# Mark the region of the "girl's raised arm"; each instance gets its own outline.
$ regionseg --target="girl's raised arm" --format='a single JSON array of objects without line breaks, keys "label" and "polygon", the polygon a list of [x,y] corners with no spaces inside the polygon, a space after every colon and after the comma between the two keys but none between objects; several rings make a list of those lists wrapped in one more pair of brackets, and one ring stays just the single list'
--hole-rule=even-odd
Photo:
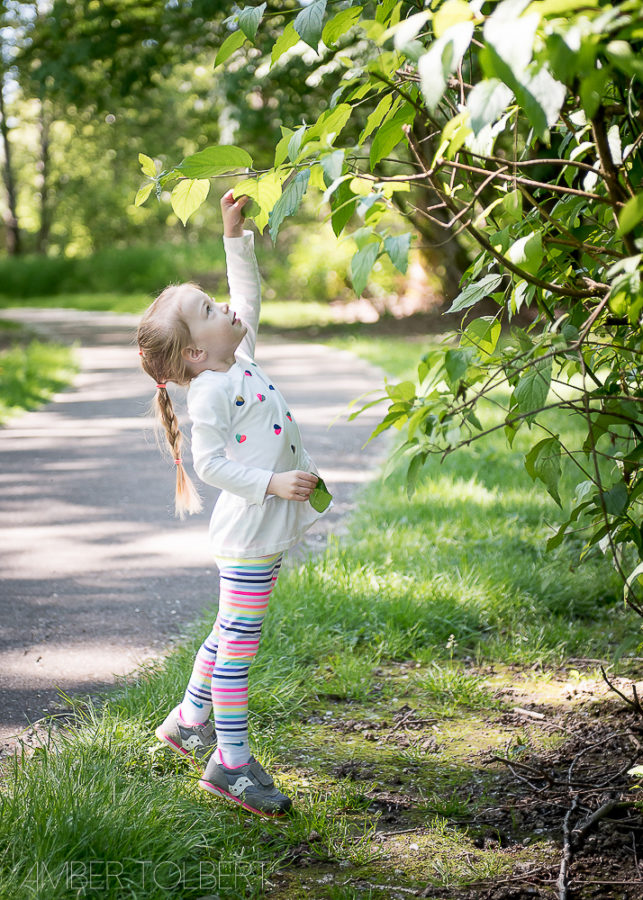
[{"label": "girl's raised arm", "polygon": [[231,306],[247,327],[247,332],[238,348],[238,352],[253,359],[254,355],[260,312],[261,298],[260,276],[254,249],[254,233],[243,228],[243,207],[249,198],[244,196],[235,201],[231,189],[221,198],[221,205],[224,230],[224,245]]},{"label": "girl's raised arm", "polygon": [[254,249],[254,234],[246,229],[240,237],[224,237],[224,243],[230,298],[230,305],[247,328],[247,332],[236,350],[253,360],[260,313],[261,299],[260,277]]}]

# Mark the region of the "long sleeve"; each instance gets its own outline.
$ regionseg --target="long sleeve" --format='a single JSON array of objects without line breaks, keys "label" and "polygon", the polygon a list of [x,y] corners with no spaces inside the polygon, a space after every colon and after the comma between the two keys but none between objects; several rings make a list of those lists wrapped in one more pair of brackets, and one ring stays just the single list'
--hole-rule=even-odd
[{"label": "long sleeve", "polygon": [[191,439],[194,468],[200,479],[208,484],[241,496],[251,503],[262,506],[273,471],[253,466],[245,465],[226,456],[226,445],[231,436],[231,403],[223,379],[219,390],[210,377],[203,385],[193,386],[188,395],[188,410],[192,423]]},{"label": "long sleeve", "polygon": [[253,359],[260,314],[261,296],[260,275],[254,249],[254,233],[245,229],[242,237],[224,237],[223,241],[226,255],[227,274],[230,294],[230,304],[247,327],[247,332],[238,348],[239,352]]}]

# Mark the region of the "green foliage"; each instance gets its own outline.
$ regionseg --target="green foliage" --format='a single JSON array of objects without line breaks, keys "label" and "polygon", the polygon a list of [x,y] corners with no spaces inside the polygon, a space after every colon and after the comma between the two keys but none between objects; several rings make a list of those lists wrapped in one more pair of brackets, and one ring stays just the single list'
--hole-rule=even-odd
[{"label": "green foliage", "polygon": [[135,245],[125,248],[111,247],[83,257],[45,257],[38,255],[28,255],[17,258],[0,258],[0,302],[5,305],[36,297],[40,298],[70,293],[110,292],[119,293],[145,292],[149,294],[159,293],[168,283],[199,279],[203,273],[210,279],[213,271],[221,275],[222,288],[224,283],[224,252],[220,241],[203,241],[200,245],[166,243],[153,246]]},{"label": "green foliage", "polygon": [[[384,251],[402,272],[408,251],[383,212],[396,209],[417,227],[422,215],[448,237],[465,232],[473,257],[450,311],[463,313],[458,346],[428,353],[420,363],[414,396],[388,394],[389,410],[375,432],[405,427],[410,492],[429,453],[448,454],[487,435],[475,410],[491,390],[503,387],[500,428],[511,446],[523,428],[535,433],[523,456],[528,473],[560,503],[561,460],[575,466],[579,485],[585,484],[580,512],[573,502],[559,536],[584,534],[584,556],[595,544],[610,552],[624,582],[627,546],[643,556],[643,476],[638,449],[643,439],[640,318],[643,307],[640,274],[643,246],[640,135],[635,112],[641,105],[643,39],[636,0],[613,6],[580,0],[534,3],[522,0],[483,5],[447,0],[420,11],[391,2],[379,4],[373,20],[371,10],[350,7],[325,22],[325,3],[315,0],[261,45],[262,25],[253,40],[266,56],[294,30],[333,68],[346,67],[327,108],[312,121],[284,121],[270,175],[279,179],[281,196],[256,212],[270,222],[273,241],[287,216],[294,214],[306,191],[319,190],[336,236],[351,234],[357,247],[350,267],[356,293],[365,289],[374,260]],[[548,429],[546,412],[558,407],[581,424],[582,440]],[[628,601],[643,614],[643,603],[635,599],[638,585],[631,580]],[[408,205],[398,199],[402,186],[410,194]],[[493,306],[476,315],[480,299]],[[356,138],[354,125],[367,113]]]},{"label": "green foliage", "polygon": [[17,342],[9,349],[0,351],[0,424],[17,412],[35,408],[50,399],[53,394],[66,386],[72,378],[78,368],[73,352],[69,347],[48,343],[36,340],[32,340],[23,346]]}]

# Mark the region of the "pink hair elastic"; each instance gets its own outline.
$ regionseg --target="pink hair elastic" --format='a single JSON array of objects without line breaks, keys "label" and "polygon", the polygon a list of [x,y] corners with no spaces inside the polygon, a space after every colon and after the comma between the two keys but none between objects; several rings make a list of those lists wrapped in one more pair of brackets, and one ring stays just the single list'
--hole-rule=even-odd
[{"label": "pink hair elastic", "polygon": [[156,387],[160,389],[161,388],[166,388],[166,383],[158,383],[157,382]]},{"label": "pink hair elastic", "polygon": [[174,460],[176,465],[180,465],[182,464],[182,460],[181,458],[177,458]]}]

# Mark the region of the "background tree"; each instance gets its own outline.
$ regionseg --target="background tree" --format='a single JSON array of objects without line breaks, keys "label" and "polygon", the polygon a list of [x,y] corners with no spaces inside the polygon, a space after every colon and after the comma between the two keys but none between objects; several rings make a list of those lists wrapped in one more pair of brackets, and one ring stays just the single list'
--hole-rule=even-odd
[{"label": "background tree", "polygon": [[6,3],[0,9],[0,133],[2,152],[2,179],[6,200],[6,205],[3,216],[6,233],[6,248],[9,255],[19,255],[22,250],[22,237],[17,208],[17,183],[12,143],[10,137],[11,126],[8,111],[8,100],[12,87],[12,73],[14,61],[17,51],[17,39],[21,29],[19,11],[14,4]]},{"label": "background tree", "polygon": [[[395,459],[407,458],[409,491],[429,453],[447,454],[488,434],[476,411],[488,397],[496,407],[494,428],[504,428],[510,445],[525,424],[541,438],[525,453],[525,467],[569,513],[549,547],[571,534],[585,536],[581,557],[597,544],[610,553],[625,582],[627,601],[643,615],[637,592],[643,554],[642,517],[641,312],[643,305],[640,282],[643,206],[641,190],[641,38],[637,1],[628,0],[617,7],[594,0],[505,0],[501,4],[447,0],[422,10],[392,0],[361,6],[316,1],[289,16],[272,49],[273,63],[300,39],[322,54],[340,42],[359,47],[360,65],[348,54],[336,54],[343,67],[328,106],[313,122],[283,124],[272,167],[240,183],[235,190],[255,198],[255,222],[276,240],[284,219],[295,212],[310,189],[321,191],[337,236],[350,229],[357,248],[351,266],[354,288],[360,294],[377,259],[385,254],[404,271],[412,234],[392,234],[384,216],[388,208],[399,208],[409,220],[422,218],[447,235],[465,235],[474,257],[450,311],[464,313],[458,347],[427,353],[418,366],[418,381],[386,386],[390,409],[375,433],[394,425],[407,431]],[[174,196],[193,196],[183,208],[185,219],[199,206],[209,176],[249,164],[240,151],[216,147],[152,177],[145,191],[173,186]],[[242,66],[245,41],[259,44],[266,4],[242,9],[230,19],[237,28],[220,47],[218,61]],[[580,447],[548,428],[547,411],[561,407],[584,422],[585,438]],[[523,310],[531,310],[534,322],[501,339],[502,326]],[[365,107],[371,111],[356,142],[347,124]],[[575,473],[574,497],[559,495],[563,468]],[[490,297],[498,308],[492,315],[476,315],[476,303]]]}]

